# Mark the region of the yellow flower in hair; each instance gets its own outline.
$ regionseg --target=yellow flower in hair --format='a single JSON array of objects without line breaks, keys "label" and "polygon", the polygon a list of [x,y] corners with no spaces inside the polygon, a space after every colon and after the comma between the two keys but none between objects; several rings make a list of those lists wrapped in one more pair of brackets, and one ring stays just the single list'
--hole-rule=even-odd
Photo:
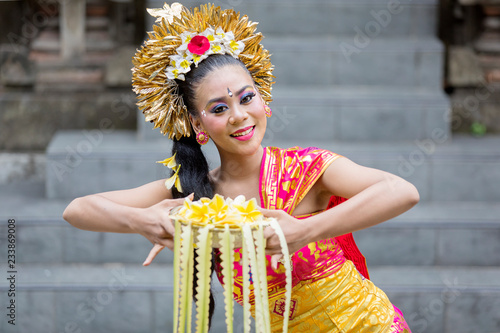
[{"label": "yellow flower in hair", "polygon": [[174,185],[176,188],[179,192],[183,192],[182,189],[179,176],[178,175],[180,168],[181,165],[179,165],[172,168],[175,172],[174,173],[170,178],[165,181],[165,187],[166,185],[167,189],[171,189]]},{"label": "yellow flower in hair", "polygon": [[177,165],[175,158],[176,154],[173,155],[173,156],[162,161],[157,161],[157,163],[161,163],[174,171],[174,174],[164,182],[167,189],[171,189],[174,185],[179,192],[183,192],[182,189],[180,179],[178,175],[181,165]]},{"label": "yellow flower in hair", "polygon": [[175,159],[176,153],[174,153],[174,155],[162,161],[158,161],[155,163],[161,163],[169,168],[173,169],[177,164]]}]

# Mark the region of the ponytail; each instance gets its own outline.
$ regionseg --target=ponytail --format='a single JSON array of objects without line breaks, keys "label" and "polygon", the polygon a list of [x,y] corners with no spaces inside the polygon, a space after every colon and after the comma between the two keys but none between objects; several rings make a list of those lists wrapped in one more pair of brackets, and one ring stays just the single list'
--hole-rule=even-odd
[{"label": "ponytail", "polygon": [[182,198],[194,192],[194,200],[198,200],[202,197],[212,198],[214,194],[213,191],[213,187],[209,178],[209,168],[208,163],[199,145],[193,135],[189,137],[182,137],[178,140],[173,140],[172,154],[176,154],[176,163],[181,166],[179,173],[183,193],[179,192],[175,187],[172,187],[172,193],[174,198]]}]

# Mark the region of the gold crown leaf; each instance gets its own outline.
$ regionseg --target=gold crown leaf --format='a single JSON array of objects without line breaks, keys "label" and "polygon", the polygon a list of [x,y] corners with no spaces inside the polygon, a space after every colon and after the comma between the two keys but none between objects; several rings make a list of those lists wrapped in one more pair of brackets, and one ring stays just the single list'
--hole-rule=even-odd
[{"label": "gold crown leaf", "polygon": [[155,9],[148,9],[149,14],[157,18],[152,31],[147,33],[148,38],[136,53],[133,59],[132,80],[133,90],[138,96],[138,106],[145,116],[145,121],[152,121],[155,128],[160,128],[161,133],[171,138],[179,139],[183,136],[188,136],[192,134],[188,113],[183,100],[178,94],[178,87],[175,80],[168,79],[166,70],[170,63],[170,56],[177,54],[177,49],[182,43],[181,34],[185,32],[200,34],[208,28],[216,30],[220,28],[225,32],[233,32],[235,42],[242,42],[244,46],[242,51],[237,57],[242,61],[249,71],[264,101],[268,103],[272,100],[271,91],[274,76],[272,75],[273,67],[270,61],[270,54],[260,43],[263,38],[262,33],[255,33],[257,22],[251,22],[247,16],[243,16],[231,9],[224,10],[212,4],[202,5],[189,10],[177,2],[169,6],[165,4],[163,8]]}]

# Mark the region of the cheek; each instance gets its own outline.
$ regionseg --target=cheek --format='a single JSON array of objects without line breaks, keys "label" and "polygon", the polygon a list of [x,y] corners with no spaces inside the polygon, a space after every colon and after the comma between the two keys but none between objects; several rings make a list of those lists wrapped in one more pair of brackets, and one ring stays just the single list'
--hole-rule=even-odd
[{"label": "cheek", "polygon": [[222,132],[225,129],[227,121],[225,117],[207,117],[207,118],[204,122],[204,128],[210,133],[214,134]]}]

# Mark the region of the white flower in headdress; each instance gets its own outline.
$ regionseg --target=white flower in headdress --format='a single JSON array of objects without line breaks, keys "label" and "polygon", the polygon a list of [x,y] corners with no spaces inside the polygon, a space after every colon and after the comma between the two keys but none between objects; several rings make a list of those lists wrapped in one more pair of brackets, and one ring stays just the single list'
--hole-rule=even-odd
[{"label": "white flower in headdress", "polygon": [[156,23],[160,22],[164,18],[166,19],[168,23],[172,23],[174,18],[174,17],[178,16],[179,17],[182,11],[183,6],[179,3],[174,3],[170,6],[169,6],[165,3],[163,8],[159,8],[147,9],[148,12],[151,16],[156,17]]},{"label": "white flower in headdress", "polygon": [[[221,27],[219,27],[216,31],[216,35],[215,33],[216,38],[221,42],[219,43],[225,43],[230,41],[230,40],[227,33],[223,31]],[[231,31],[230,34],[234,39],[234,33],[233,35]]]},{"label": "white flower in headdress", "polygon": [[189,43],[194,35],[196,35],[197,34],[187,31],[186,31],[179,35],[179,36],[181,40],[181,44],[176,50],[179,55],[184,55],[187,50],[188,46]]},{"label": "white flower in headdress", "polygon": [[226,35],[226,39],[227,37],[228,41],[224,43],[227,52],[233,56],[237,56],[243,51],[244,47],[245,46],[243,42],[235,41],[233,32],[227,32]]},{"label": "white flower in headdress", "polygon": [[181,44],[176,50],[176,54],[170,56],[170,63],[166,70],[168,79],[174,79],[185,80],[184,74],[190,71],[190,66],[193,62],[197,66],[203,60],[213,54],[228,54],[236,58],[244,49],[244,43],[235,41],[234,33],[230,31],[225,33],[220,27],[216,30],[210,27],[198,34],[186,31],[180,34]]}]

